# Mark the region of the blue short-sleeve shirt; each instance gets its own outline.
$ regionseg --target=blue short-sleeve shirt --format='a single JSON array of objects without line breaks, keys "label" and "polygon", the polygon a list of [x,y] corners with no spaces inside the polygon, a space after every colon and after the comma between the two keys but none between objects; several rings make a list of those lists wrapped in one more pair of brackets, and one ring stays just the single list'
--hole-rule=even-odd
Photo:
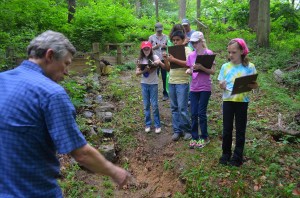
[{"label": "blue short-sleeve shirt", "polygon": [[0,197],[62,197],[62,193],[57,183],[56,179],[59,175],[59,162],[56,157],[56,153],[66,154],[87,144],[86,140],[77,127],[75,113],[75,109],[71,102],[69,97],[62,87],[44,75],[42,69],[37,65],[29,61],[24,61],[20,66],[12,70],[0,73],[0,177]]}]

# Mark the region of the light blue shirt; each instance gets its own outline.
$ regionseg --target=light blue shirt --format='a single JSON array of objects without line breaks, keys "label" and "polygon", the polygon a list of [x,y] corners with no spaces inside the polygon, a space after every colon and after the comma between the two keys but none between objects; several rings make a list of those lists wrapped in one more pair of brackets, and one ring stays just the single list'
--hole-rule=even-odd
[{"label": "light blue shirt", "polygon": [[243,102],[249,102],[249,92],[246,92],[238,94],[231,95],[235,79],[236,78],[257,73],[255,66],[251,63],[250,62],[248,66],[244,66],[241,64],[236,65],[230,62],[229,62],[222,65],[218,78],[219,81],[226,81],[226,90],[223,91],[223,101]]}]

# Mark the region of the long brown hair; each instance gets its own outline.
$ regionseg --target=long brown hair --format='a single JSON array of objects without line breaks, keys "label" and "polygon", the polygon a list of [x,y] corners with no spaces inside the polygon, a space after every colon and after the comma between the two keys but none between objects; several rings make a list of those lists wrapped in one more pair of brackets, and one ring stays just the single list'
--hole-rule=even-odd
[{"label": "long brown hair", "polygon": [[[247,55],[241,55],[242,63],[243,66],[247,67],[249,64],[249,57],[248,59]],[[238,41],[232,40],[228,43],[228,47],[230,45],[232,45],[236,43],[241,51],[242,49],[243,51],[243,47],[237,42]],[[228,60],[230,61],[229,57]]]},{"label": "long brown hair", "polygon": [[[149,55],[150,56],[146,57],[143,51],[143,49],[140,49],[140,54],[138,60],[140,60],[140,62],[143,58],[147,58],[148,60],[148,64],[151,64],[151,62],[154,62],[153,52],[152,48],[149,49],[151,50]],[[152,61],[149,61],[150,60]]]}]

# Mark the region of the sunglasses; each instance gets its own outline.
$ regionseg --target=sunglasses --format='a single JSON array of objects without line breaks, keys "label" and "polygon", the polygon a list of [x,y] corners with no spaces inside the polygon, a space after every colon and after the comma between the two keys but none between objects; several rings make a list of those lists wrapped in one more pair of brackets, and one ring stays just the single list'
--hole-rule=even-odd
[{"label": "sunglasses", "polygon": [[200,41],[191,41],[191,44],[194,45],[200,43]]}]

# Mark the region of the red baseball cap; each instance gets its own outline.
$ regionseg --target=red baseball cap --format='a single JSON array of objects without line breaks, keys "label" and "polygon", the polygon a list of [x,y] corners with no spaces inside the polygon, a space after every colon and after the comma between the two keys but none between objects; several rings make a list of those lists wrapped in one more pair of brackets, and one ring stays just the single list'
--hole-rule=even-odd
[{"label": "red baseball cap", "polygon": [[141,49],[143,49],[147,47],[151,48],[152,50],[152,44],[148,41],[143,41],[141,44]]}]

